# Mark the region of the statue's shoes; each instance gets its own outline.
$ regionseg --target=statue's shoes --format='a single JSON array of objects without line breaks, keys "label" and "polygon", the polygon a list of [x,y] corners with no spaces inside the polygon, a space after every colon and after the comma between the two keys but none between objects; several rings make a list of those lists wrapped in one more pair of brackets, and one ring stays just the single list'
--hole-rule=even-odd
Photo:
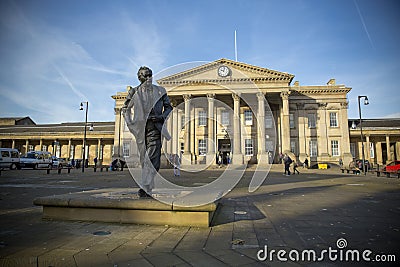
[{"label": "statue's shoes", "polygon": [[152,196],[142,189],[139,189],[138,194],[139,198],[152,198]]}]

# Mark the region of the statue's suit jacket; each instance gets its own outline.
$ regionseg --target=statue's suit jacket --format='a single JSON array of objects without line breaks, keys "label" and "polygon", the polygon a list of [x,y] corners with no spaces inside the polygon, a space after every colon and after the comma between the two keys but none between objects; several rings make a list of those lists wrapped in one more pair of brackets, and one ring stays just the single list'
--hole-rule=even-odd
[{"label": "statue's suit jacket", "polygon": [[[145,103],[143,103],[143,89],[142,84],[138,86],[133,88],[131,87],[125,102],[126,111],[124,113],[125,119],[127,123],[128,128],[135,136],[137,141],[144,140],[144,134],[146,123],[149,117],[150,111],[145,109]],[[162,116],[163,121],[155,121],[155,127],[160,131],[162,136],[170,141],[171,137],[166,128],[167,127],[163,127],[165,121],[168,117],[169,114],[173,109],[167,94],[165,88],[152,84],[153,94],[153,98],[154,102],[152,115],[158,116]],[[133,118],[132,117],[131,112],[132,106],[134,111]]]}]

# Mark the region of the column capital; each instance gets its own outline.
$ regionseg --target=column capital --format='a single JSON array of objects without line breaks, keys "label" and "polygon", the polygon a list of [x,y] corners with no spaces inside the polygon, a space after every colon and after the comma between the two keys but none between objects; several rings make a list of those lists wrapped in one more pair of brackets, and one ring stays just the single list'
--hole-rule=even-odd
[{"label": "column capital", "polygon": [[240,99],[240,95],[242,94],[238,93],[232,93],[232,97],[235,101],[239,101]]},{"label": "column capital", "polygon": [[259,101],[261,101],[265,99],[265,94],[261,92],[259,92],[256,94]]},{"label": "column capital", "polygon": [[192,96],[191,94],[183,94],[184,101],[186,102],[190,100],[191,100]]},{"label": "column capital", "polygon": [[348,109],[348,105],[349,105],[348,101],[344,101],[346,102],[341,102],[340,104],[342,109]]},{"label": "column capital", "polygon": [[175,108],[177,105],[177,100],[175,99],[171,99],[170,102],[172,107]]},{"label": "column capital", "polygon": [[318,103],[318,107],[323,109],[326,108],[328,103],[322,102],[323,103]]},{"label": "column capital", "polygon": [[212,93],[208,93],[207,95],[207,99],[210,101],[215,99],[216,94]]},{"label": "column capital", "polygon": [[289,96],[291,92],[289,91],[284,91],[280,93],[280,97],[284,100],[288,100]]}]

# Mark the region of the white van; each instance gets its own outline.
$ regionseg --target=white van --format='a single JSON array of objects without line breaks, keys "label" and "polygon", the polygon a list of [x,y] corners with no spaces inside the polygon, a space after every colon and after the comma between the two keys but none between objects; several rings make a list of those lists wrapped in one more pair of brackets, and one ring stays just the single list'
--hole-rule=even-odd
[{"label": "white van", "polygon": [[17,149],[7,148],[0,148],[0,168],[8,168],[12,170],[19,168],[20,160],[19,152]]},{"label": "white van", "polygon": [[26,154],[20,158],[20,168],[31,168],[35,169],[42,168],[51,168],[52,166],[52,156],[50,152],[44,151],[31,151]]}]

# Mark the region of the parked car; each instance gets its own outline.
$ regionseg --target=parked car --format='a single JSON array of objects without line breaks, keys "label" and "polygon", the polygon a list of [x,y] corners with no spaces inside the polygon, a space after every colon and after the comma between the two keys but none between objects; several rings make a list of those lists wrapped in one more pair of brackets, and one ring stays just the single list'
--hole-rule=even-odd
[{"label": "parked car", "polygon": [[70,165],[66,158],[58,158],[54,156],[52,156],[52,166],[55,168],[61,168],[66,167]]},{"label": "parked car", "polygon": [[384,171],[392,172],[396,172],[400,170],[400,160],[396,160],[388,164],[384,167]]},{"label": "parked car", "polygon": [[17,149],[7,148],[0,148],[0,168],[8,168],[11,170],[15,170],[13,169],[19,168],[20,162],[20,154],[18,150]]},{"label": "parked car", "polygon": [[20,164],[19,168],[31,168],[35,169],[42,168],[51,168],[52,166],[52,160],[51,153],[46,151],[31,151],[26,154],[22,157],[20,159]]}]

